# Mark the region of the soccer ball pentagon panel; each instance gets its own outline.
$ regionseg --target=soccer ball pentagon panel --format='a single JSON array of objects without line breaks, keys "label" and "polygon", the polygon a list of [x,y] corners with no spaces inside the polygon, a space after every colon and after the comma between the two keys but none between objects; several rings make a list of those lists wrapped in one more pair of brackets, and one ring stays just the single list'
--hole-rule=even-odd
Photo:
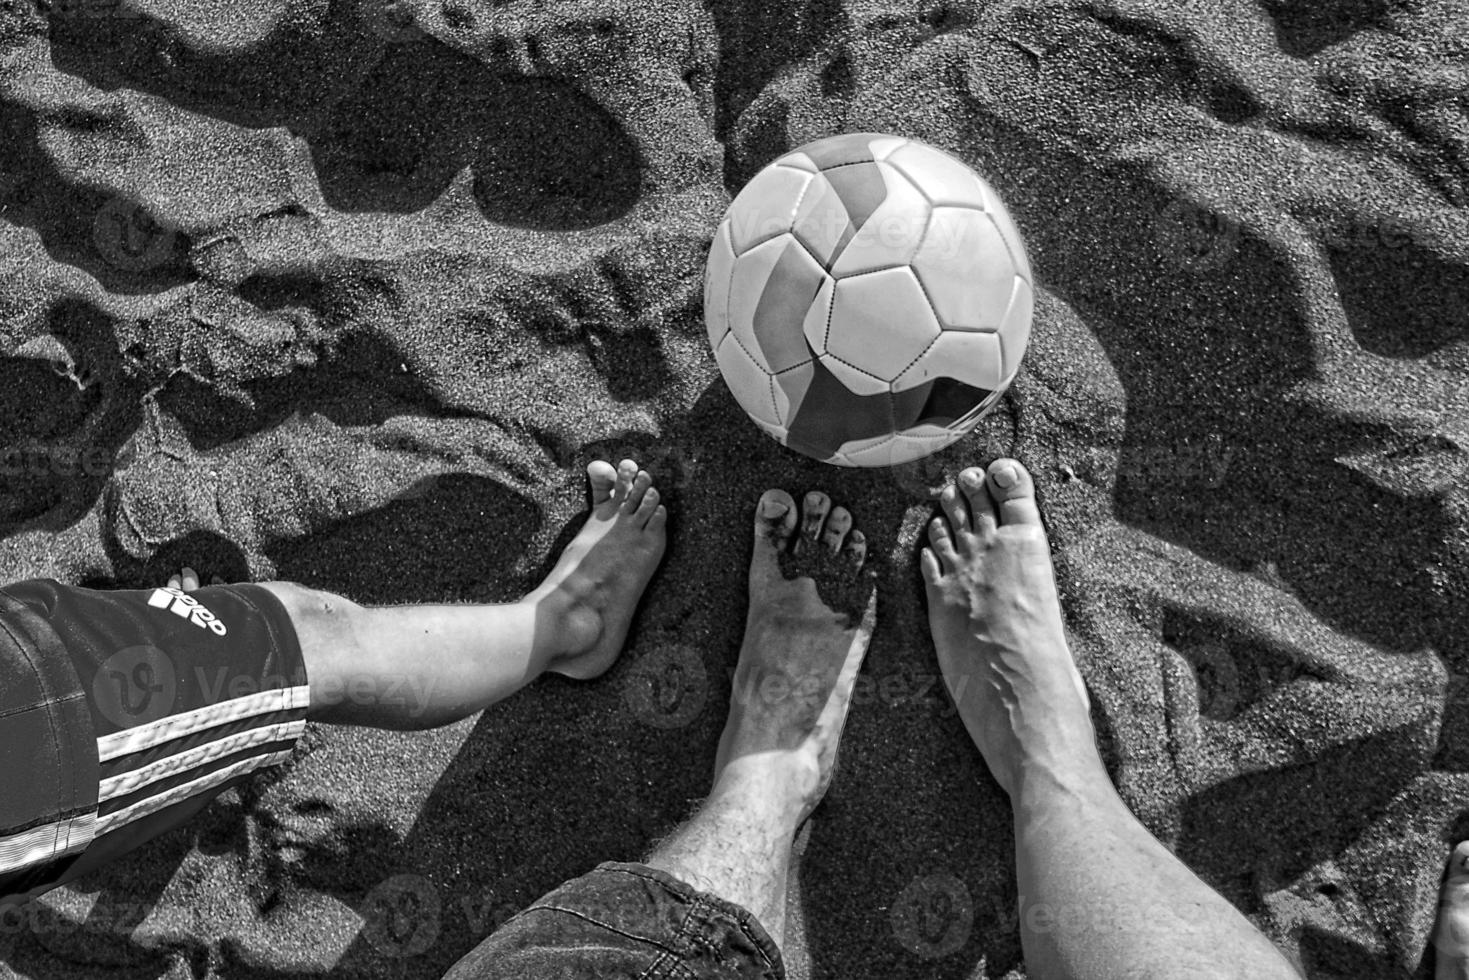
[{"label": "soccer ball pentagon panel", "polygon": [[888,466],[927,456],[966,435],[994,405],[1019,371],[1032,319],[1032,274],[1020,235],[993,189],[964,163],[938,149],[913,140],[877,134],[851,134],[815,141],[765,167],[735,198],[714,237],[706,273],[705,314],[716,362],[737,401],[762,429],[790,448],[838,466]]}]

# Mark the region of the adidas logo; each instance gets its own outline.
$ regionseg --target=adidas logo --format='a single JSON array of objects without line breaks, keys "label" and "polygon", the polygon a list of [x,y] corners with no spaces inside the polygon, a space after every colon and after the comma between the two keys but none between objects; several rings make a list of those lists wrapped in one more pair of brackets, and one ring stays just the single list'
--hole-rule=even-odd
[{"label": "adidas logo", "polygon": [[199,627],[208,629],[220,637],[226,635],[228,627],[211,612],[192,597],[181,590],[173,588],[159,588],[154,590],[148,601],[150,607],[171,610],[175,615],[187,619]]}]

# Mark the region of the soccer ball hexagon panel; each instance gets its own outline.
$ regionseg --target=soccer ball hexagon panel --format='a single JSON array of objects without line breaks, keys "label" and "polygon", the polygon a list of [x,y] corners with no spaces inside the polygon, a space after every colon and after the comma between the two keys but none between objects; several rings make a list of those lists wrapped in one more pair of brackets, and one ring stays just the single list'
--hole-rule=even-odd
[{"label": "soccer ball hexagon panel", "polygon": [[918,141],[879,134],[850,134],[817,141],[780,158],[755,177],[736,197],[714,237],[706,276],[705,311],[716,359],[734,397],[758,425],[788,447],[838,466],[892,466],[935,452],[970,432],[1013,380],[1028,343],[1034,297],[1031,270],[1018,232],[994,189],[960,160]]}]

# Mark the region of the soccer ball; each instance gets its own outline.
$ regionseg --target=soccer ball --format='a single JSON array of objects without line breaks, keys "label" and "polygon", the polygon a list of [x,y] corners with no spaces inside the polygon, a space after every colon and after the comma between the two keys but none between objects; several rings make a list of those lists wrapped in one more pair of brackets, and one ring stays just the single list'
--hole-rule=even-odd
[{"label": "soccer ball", "polygon": [[994,406],[1017,372],[1029,337],[1033,303],[1032,272],[1019,234],[993,189],[967,166],[941,150],[913,140],[878,134],[851,134],[816,141],[780,158],[760,172],[733,201],[714,238],[706,271],[705,312],[710,341],[723,376],[740,405],[760,427],[787,447],[832,464],[849,466],[890,466],[921,458],[961,439]]}]

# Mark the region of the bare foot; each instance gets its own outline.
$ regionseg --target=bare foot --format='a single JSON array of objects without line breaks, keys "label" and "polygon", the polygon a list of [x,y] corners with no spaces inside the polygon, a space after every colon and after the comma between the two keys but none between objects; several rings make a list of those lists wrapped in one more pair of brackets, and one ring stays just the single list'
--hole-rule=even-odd
[{"label": "bare foot", "polygon": [[620,654],[636,606],[665,549],[667,513],[648,473],[639,469],[635,461],[626,458],[615,470],[609,462],[596,460],[587,467],[594,505],[586,524],[566,548],[546,580],[524,600],[537,608],[535,645],[549,660],[547,669],[577,679],[589,679],[605,673]]},{"label": "bare foot", "polygon": [[[181,571],[170,577],[167,583],[167,587],[185,592],[197,591],[201,586],[201,581],[198,572],[188,566],[184,566]],[[214,574],[210,584],[215,586],[228,584],[220,577]]]},{"label": "bare foot", "polygon": [[1106,775],[1097,752],[1085,688],[1067,646],[1047,538],[1036,506],[1032,478],[1017,461],[1002,458],[983,469],[968,467],[939,497],[945,516],[933,518],[920,564],[927,591],[930,624],[942,672],[960,715],[997,781],[1013,796],[1023,779],[1038,775],[1067,783]]},{"label": "bare foot", "polygon": [[1469,842],[1461,842],[1454,850],[1441,892],[1438,915],[1432,940],[1436,953],[1436,980],[1469,980]]},{"label": "bare foot", "polygon": [[793,499],[784,490],[768,490],[756,506],[754,551],[749,574],[750,601],[746,629],[733,686],[731,710],[716,759],[715,785],[751,781],[782,807],[784,815],[798,825],[815,807],[829,786],[855,680],[869,643],[875,619],[875,595],[869,597],[860,622],[834,611],[819,597],[816,579],[806,575],[787,579],[781,568],[781,553],[792,548],[813,560],[814,574],[855,581],[865,561],[865,540],[846,508],[834,507],[823,492],[808,493],[800,516]]}]

